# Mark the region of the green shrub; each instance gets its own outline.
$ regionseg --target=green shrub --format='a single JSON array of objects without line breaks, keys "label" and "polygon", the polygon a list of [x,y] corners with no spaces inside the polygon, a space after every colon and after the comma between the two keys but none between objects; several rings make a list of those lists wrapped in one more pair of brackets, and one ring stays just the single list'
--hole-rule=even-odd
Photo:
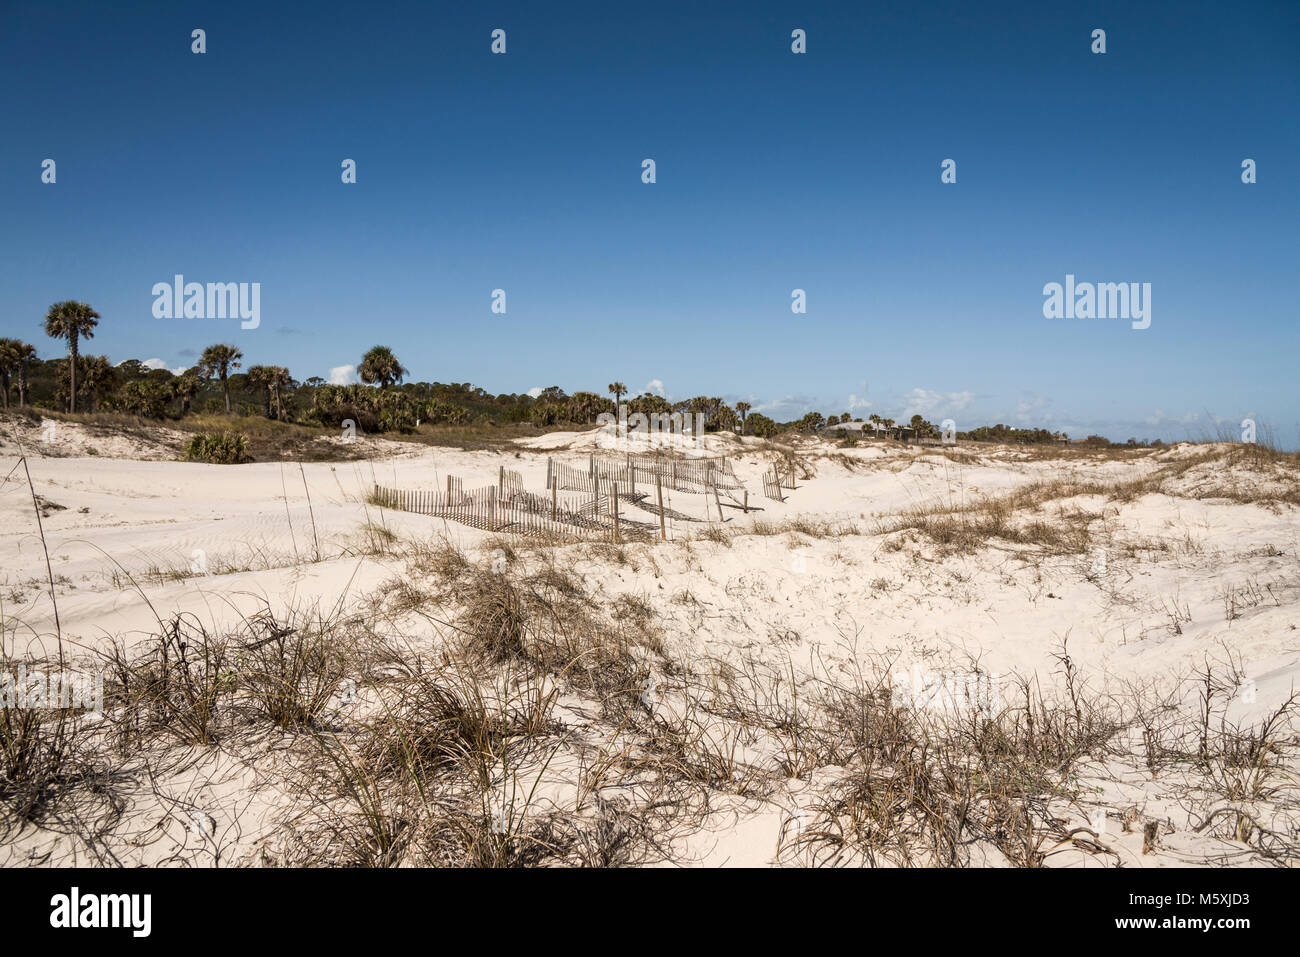
[{"label": "green shrub", "polygon": [[237,464],[251,460],[248,454],[249,442],[245,433],[230,431],[200,433],[192,439],[187,447],[185,456],[186,460],[216,464]]}]

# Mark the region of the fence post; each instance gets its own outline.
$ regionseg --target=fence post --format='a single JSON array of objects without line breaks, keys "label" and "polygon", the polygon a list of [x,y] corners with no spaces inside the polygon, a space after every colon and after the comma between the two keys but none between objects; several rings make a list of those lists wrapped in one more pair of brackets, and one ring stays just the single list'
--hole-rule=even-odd
[{"label": "fence post", "polygon": [[617,482],[611,484],[610,498],[613,523],[613,535],[615,544],[619,542],[619,527],[617,491]]},{"label": "fence post", "polygon": [[488,506],[488,520],[490,531],[496,531],[496,489],[489,487]]},{"label": "fence post", "polygon": [[659,518],[661,534],[661,541],[666,541],[666,531],[661,478],[656,470],[656,492],[659,514]]},{"label": "fence post", "polygon": [[744,512],[747,516],[748,512],[748,492],[746,488],[743,494],[743,504]]},{"label": "fence post", "polygon": [[558,483],[553,480],[550,487],[552,494],[552,521],[557,521],[557,489]]},{"label": "fence post", "polygon": [[504,496],[504,466],[499,466],[498,495],[498,497],[503,498]]}]

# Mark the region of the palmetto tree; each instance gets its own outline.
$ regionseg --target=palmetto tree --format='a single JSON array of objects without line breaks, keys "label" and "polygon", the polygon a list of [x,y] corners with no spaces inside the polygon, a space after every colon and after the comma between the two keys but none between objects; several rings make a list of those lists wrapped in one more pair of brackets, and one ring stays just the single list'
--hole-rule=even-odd
[{"label": "palmetto tree", "polygon": [[193,400],[202,387],[202,383],[198,375],[192,371],[188,371],[172,380],[171,387],[173,396],[180,400],[180,413],[182,417],[188,414]]},{"label": "palmetto tree", "polygon": [[283,390],[294,386],[294,381],[288,369],[280,366],[272,366],[269,381],[269,386],[273,395],[275,419],[279,420],[284,419]]},{"label": "palmetto tree", "polygon": [[7,408],[9,404],[9,394],[12,376],[17,372],[19,363],[18,352],[19,348],[22,344],[19,340],[11,338],[0,338],[0,395],[3,407]]},{"label": "palmetto tree", "polygon": [[48,310],[44,323],[44,330],[50,337],[67,339],[69,344],[70,389],[69,393],[70,411],[76,412],[78,340],[92,338],[100,315],[88,304],[75,301],[55,302]]},{"label": "palmetto tree", "polygon": [[385,389],[389,386],[402,380],[408,373],[388,346],[377,345],[373,347],[364,355],[361,363],[358,367],[358,374],[363,383],[370,384],[378,383],[381,389]]},{"label": "palmetto tree", "polygon": [[608,392],[615,396],[616,413],[622,395],[628,392],[626,385],[617,381],[607,386]]},{"label": "palmetto tree", "polygon": [[573,394],[569,401],[570,410],[570,416],[573,421],[590,422],[600,404],[603,400],[595,393],[584,391],[580,391]]},{"label": "palmetto tree", "polygon": [[240,361],[243,357],[241,351],[236,346],[225,344],[216,344],[205,348],[196,367],[201,375],[207,378],[218,377],[222,384],[226,415],[230,414],[231,410],[228,381],[229,370],[240,368]]},{"label": "palmetto tree", "polygon": [[16,360],[14,370],[16,372],[19,401],[19,407],[25,406],[28,381],[28,372],[37,362],[37,352],[35,346],[24,342],[19,341],[14,350]]},{"label": "palmetto tree", "polygon": [[262,391],[264,403],[264,414],[267,419],[272,418],[272,389],[273,367],[262,365],[254,365],[247,370],[246,375],[249,386]]},{"label": "palmetto tree", "polygon": [[80,374],[82,379],[81,390],[88,403],[87,411],[92,412],[96,410],[99,398],[112,390],[117,376],[115,368],[107,356],[87,355],[79,358]]},{"label": "palmetto tree", "polygon": [[752,407],[748,402],[741,401],[736,403],[735,409],[741,424],[741,434],[743,435],[745,431],[745,420],[748,413]]}]

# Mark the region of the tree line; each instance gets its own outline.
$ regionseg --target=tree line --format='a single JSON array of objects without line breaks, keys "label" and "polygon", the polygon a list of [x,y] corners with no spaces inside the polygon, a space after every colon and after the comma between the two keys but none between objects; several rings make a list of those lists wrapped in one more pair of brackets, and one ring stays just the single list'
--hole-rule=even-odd
[{"label": "tree line", "polygon": [[[246,367],[239,347],[221,342],[205,347],[194,366],[177,373],[132,359],[113,365],[106,355],[86,354],[82,345],[93,339],[101,316],[87,303],[68,301],[51,304],[42,326],[47,337],[67,341],[67,357],[41,360],[34,345],[15,338],[0,338],[0,400],[5,408],[15,405],[75,412],[116,411],[154,419],[177,419],[193,414],[260,414],[272,420],[337,428],[350,420],[362,432],[411,431],[421,425],[528,424],[541,428],[593,424],[602,413],[617,414],[621,405],[630,413],[702,415],[706,431],[727,431],[767,438],[786,432],[814,433],[853,419],[848,412],[827,418],[815,411],[794,420],[779,423],[741,400],[730,405],[720,397],[698,396],[674,402],[649,391],[631,397],[624,382],[610,382],[604,395],[589,391],[567,392],[555,385],[536,392],[492,394],[470,383],[410,382],[408,370],[389,346],[377,345],[366,352],[356,368],[360,384],[332,384],[317,376],[298,381],[286,366],[261,364]],[[1000,424],[957,435],[975,440],[1046,442],[1060,439],[1045,430],[1010,429]],[[915,414],[909,426],[921,437],[938,434],[934,425]],[[894,420],[872,414],[868,421],[889,431],[896,427]]]}]

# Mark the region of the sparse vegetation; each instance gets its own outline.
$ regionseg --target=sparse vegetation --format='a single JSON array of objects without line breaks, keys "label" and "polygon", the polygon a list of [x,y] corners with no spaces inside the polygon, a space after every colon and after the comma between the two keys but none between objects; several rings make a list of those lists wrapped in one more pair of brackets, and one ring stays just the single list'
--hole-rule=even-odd
[{"label": "sparse vegetation", "polygon": [[238,464],[248,460],[248,437],[240,432],[223,431],[221,432],[201,433],[190,440],[185,452],[185,458],[190,461],[218,464]]}]

